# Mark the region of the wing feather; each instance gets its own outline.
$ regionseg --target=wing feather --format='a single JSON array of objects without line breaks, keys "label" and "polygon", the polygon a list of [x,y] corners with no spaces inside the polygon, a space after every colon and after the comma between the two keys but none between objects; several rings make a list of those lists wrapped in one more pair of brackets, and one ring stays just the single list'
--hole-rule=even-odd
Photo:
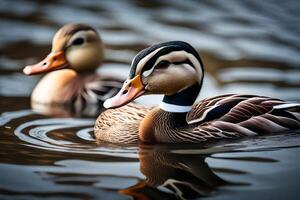
[{"label": "wing feather", "polygon": [[188,113],[187,120],[190,125],[195,127],[191,130],[195,134],[199,134],[206,131],[206,138],[213,135],[214,138],[225,137],[229,138],[232,137],[237,137],[261,134],[262,133],[266,133],[277,132],[300,127],[299,113],[300,107],[295,104],[288,104],[284,101],[263,96],[247,95],[230,95],[217,96],[213,98],[204,99],[194,106],[192,111]]},{"label": "wing feather", "polygon": [[89,75],[87,76],[79,77],[78,79],[74,80],[74,81],[71,85],[76,85],[78,88],[73,97],[71,102],[74,109],[78,111],[83,110],[84,110],[86,105],[92,104],[97,105],[102,105],[103,102],[107,99],[115,95],[121,89],[123,81],[122,80],[111,77],[106,77],[95,75]]}]

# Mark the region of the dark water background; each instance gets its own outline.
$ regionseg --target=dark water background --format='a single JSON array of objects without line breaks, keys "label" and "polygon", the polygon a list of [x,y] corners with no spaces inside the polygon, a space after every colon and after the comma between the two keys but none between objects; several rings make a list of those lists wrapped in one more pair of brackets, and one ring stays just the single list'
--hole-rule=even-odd
[{"label": "dark water background", "polygon": [[[197,48],[204,62],[206,75],[200,98],[225,93],[239,93],[260,94],[280,98],[291,101],[300,101],[300,4],[298,0],[242,1],[235,0],[223,1],[179,1],[175,0],[161,1],[115,0],[103,1],[57,0],[53,1],[31,0],[0,0],[0,199],[159,199],[193,198],[216,199],[299,199],[300,165],[300,143],[299,130],[272,136],[257,137],[239,141],[202,145],[180,145],[128,146],[101,144],[95,142],[92,135],[92,128],[96,118],[72,116],[68,113],[61,112],[50,115],[39,113],[31,109],[29,97],[32,89],[40,77],[28,77],[22,74],[21,70],[24,66],[38,61],[49,53],[51,40],[57,29],[65,23],[81,22],[90,24],[99,30],[106,47],[106,61],[98,73],[113,73],[127,77],[131,60],[138,51],[154,43],[170,40],[185,40]],[[153,103],[153,97],[141,99],[141,103]],[[92,110],[85,110],[84,116],[88,115]]]}]

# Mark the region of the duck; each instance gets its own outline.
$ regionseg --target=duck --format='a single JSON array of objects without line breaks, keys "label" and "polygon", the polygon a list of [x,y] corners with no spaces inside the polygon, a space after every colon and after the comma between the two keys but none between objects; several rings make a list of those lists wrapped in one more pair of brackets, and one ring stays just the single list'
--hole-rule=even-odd
[{"label": "duck", "polygon": [[57,31],[52,40],[52,49],[48,56],[37,64],[26,66],[22,71],[27,75],[33,75],[47,73],[38,83],[33,90],[31,97],[31,101],[32,105],[37,105],[40,109],[40,105],[71,105],[80,111],[85,105],[92,104],[102,104],[106,99],[115,95],[120,89],[124,80],[113,76],[97,74],[95,72],[99,65],[103,64],[104,54],[104,46],[100,36],[94,28],[85,24],[71,23],[63,26]]},{"label": "duck", "polygon": [[[166,143],[198,143],[247,137],[265,134],[270,134],[300,128],[300,104],[287,102],[280,99],[257,95],[237,94],[226,94],[207,98],[195,103],[202,86],[204,74],[204,66],[199,54],[191,45],[183,41],[171,41],[154,45],[139,52],[133,59],[129,75],[122,88],[114,97],[107,99],[104,103],[104,107],[108,109],[98,117],[94,127],[95,137],[100,141],[125,143],[123,142]],[[153,108],[140,110],[136,105],[131,103],[135,99],[141,96],[149,94],[160,94],[164,95],[160,104]],[[118,117],[114,117],[113,122],[109,123],[109,118],[114,112],[118,113]],[[131,112],[126,112],[127,108]],[[131,105],[126,106],[129,102]],[[125,141],[123,137],[127,137]]]}]

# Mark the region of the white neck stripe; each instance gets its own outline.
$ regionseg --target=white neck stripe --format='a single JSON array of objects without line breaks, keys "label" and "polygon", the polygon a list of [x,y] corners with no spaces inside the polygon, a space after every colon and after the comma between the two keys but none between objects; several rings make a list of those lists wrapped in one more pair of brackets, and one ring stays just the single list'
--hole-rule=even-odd
[{"label": "white neck stripe", "polygon": [[170,104],[163,102],[161,102],[159,106],[159,108],[160,108],[165,111],[170,112],[183,113],[191,111],[192,107],[193,106],[182,106],[178,105]]}]

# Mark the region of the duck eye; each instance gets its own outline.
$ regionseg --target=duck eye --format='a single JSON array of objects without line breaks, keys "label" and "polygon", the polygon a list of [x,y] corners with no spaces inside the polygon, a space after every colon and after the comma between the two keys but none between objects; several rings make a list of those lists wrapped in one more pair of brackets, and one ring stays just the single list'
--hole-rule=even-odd
[{"label": "duck eye", "polygon": [[166,68],[170,65],[170,62],[165,60],[161,61],[157,64],[155,68],[157,69],[161,69]]},{"label": "duck eye", "polygon": [[72,45],[82,45],[84,43],[84,39],[82,38],[79,38],[75,39],[72,43]]}]

